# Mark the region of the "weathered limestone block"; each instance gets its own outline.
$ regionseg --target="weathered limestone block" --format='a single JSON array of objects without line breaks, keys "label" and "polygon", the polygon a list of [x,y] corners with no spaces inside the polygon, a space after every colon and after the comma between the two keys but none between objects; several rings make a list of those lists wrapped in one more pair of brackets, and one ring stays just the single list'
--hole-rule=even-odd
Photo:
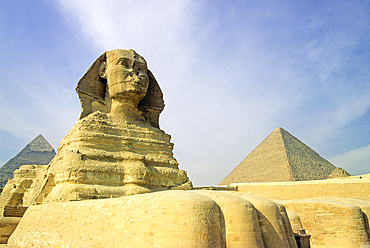
[{"label": "weathered limestone block", "polygon": [[9,180],[5,186],[0,197],[0,244],[5,244],[12,233],[15,229],[21,219],[21,217],[26,209],[31,203],[33,197],[35,193],[35,189],[45,174],[46,170],[46,165],[21,165],[20,168],[14,171],[14,178]]},{"label": "weathered limestone block", "polygon": [[294,233],[300,233],[300,230],[304,230],[304,229],[301,222],[299,215],[293,211],[287,211],[288,216],[291,226],[292,229]]},{"label": "weathered limestone block", "polygon": [[220,226],[221,228],[221,238],[226,243],[226,247],[264,247],[263,239],[256,210],[252,203],[238,196],[222,192],[218,192],[203,190],[197,192],[197,193],[211,198],[220,208],[223,216],[223,220]]},{"label": "weathered limestone block", "polygon": [[0,219],[0,244],[6,244],[9,238],[14,231],[18,224],[21,219],[20,217],[3,217],[1,218]]},{"label": "weathered limestone block", "polygon": [[179,169],[177,161],[173,156],[173,145],[170,141],[170,136],[159,129],[159,114],[164,109],[163,95],[152,73],[148,70],[146,61],[133,50],[114,50],[105,53],[97,59],[77,84],[76,90],[81,102],[81,113],[80,118],[62,141],[59,146],[57,155],[49,165],[47,175],[38,188],[34,199],[35,203],[117,197],[128,195],[172,189],[191,189],[192,185],[185,171]]},{"label": "weathered limestone block", "polygon": [[31,204],[36,188],[38,184],[43,178],[46,172],[47,165],[22,165],[20,168],[14,171],[14,178],[9,180],[5,186],[0,197],[0,202],[1,210],[3,212],[4,206],[22,206],[27,207]]},{"label": "weathered limestone block", "polygon": [[[370,247],[370,242],[368,230],[368,221],[366,220],[368,215],[363,212],[362,208],[356,205],[359,201],[355,199],[340,200],[339,198],[316,198],[314,199],[294,200],[280,201],[287,209],[297,213],[301,221],[301,223],[307,234],[311,234],[311,247],[314,248],[335,247],[348,248],[359,248]],[[362,206],[367,208],[365,210],[368,214],[369,208],[368,210],[369,205],[362,202]],[[295,223],[292,219],[291,223]]]},{"label": "weathered limestone block", "polygon": [[[295,235],[294,235],[292,227],[290,223],[289,217],[287,211],[283,205],[278,204],[278,205],[283,222],[286,234],[290,247],[294,247],[299,244],[296,241]],[[301,248],[303,248],[302,246]]]},{"label": "weathered limestone block", "polygon": [[363,217],[364,222],[368,236],[370,237],[370,229],[369,225],[370,211],[370,197],[330,197],[332,198],[327,198],[325,199],[329,199],[332,201],[348,203],[356,206],[360,207]]},{"label": "weathered limestone block", "polygon": [[232,184],[238,187],[238,192],[245,192],[272,199],[284,205],[288,210],[290,222],[294,232],[299,234],[300,230],[304,229],[307,235],[311,235],[311,243],[312,247],[370,247],[368,238],[370,235],[369,222],[370,208],[370,198],[369,196],[370,184],[368,177],[362,175],[362,179],[352,177],[348,179],[335,179],[316,181],[286,182]]},{"label": "weathered limestone block", "polygon": [[251,247],[255,248],[270,247],[297,247],[295,243],[290,243],[284,225],[284,218],[278,205],[262,198],[235,192],[205,191],[185,191],[177,190],[127,196],[118,198],[83,201],[61,202],[46,203],[29,207],[17,228],[9,239],[8,244],[15,247]]},{"label": "weathered limestone block", "polygon": [[[267,199],[257,196],[249,194],[245,194],[237,192],[233,192],[244,199],[250,201],[254,205],[257,210],[257,212],[260,223],[262,234],[264,241],[266,247],[295,247],[296,245],[292,231],[286,211],[283,207],[276,203]],[[285,228],[289,225],[289,229]]]},{"label": "weathered limestone block", "polygon": [[261,247],[261,242],[264,247],[296,247],[296,243],[294,239],[293,233],[284,207],[272,201],[257,196],[235,192],[222,192],[208,191],[204,190],[198,192],[213,199],[221,208],[225,222],[225,230],[227,243],[227,247]]},{"label": "weathered limestone block", "polygon": [[242,183],[232,184],[233,187],[237,187],[239,192],[244,192],[275,200],[278,199],[303,199],[308,198],[331,197],[336,196],[359,197],[364,197],[369,196],[370,188],[370,178],[357,179],[352,178],[348,179],[338,179],[316,180],[309,181],[289,182],[247,183]]}]

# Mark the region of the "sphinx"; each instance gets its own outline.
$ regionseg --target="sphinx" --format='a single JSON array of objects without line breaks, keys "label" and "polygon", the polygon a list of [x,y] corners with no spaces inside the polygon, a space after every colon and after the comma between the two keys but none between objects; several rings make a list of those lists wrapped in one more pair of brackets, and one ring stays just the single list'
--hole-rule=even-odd
[{"label": "sphinx", "polygon": [[192,184],[185,171],[178,169],[178,163],[173,155],[173,145],[170,141],[171,137],[159,128],[159,116],[164,108],[163,94],[155,78],[148,68],[145,59],[133,50],[120,50],[104,52],[91,66],[79,81],[76,88],[81,104],[81,114],[77,122],[60,143],[57,154],[48,166],[46,174],[37,187],[33,203],[105,198],[115,197],[173,189],[192,189]]},{"label": "sphinx", "polygon": [[[5,242],[12,247],[260,247],[297,247],[286,211],[284,207],[266,199],[244,193],[234,192],[236,188],[222,188],[226,191],[214,190],[193,190],[192,184],[185,171],[179,169],[172,152],[174,146],[170,141],[170,136],[159,129],[159,116],[164,107],[163,95],[152,73],[148,70],[145,60],[133,50],[114,50],[103,54],[95,61],[78,83],[76,88],[81,104],[81,114],[77,122],[60,143],[57,154],[47,167],[25,165],[14,173],[15,178],[9,181],[0,199],[1,203],[9,210],[28,207],[21,221],[9,218],[8,210],[0,222],[0,242]],[[80,201],[88,199],[96,200]]]}]

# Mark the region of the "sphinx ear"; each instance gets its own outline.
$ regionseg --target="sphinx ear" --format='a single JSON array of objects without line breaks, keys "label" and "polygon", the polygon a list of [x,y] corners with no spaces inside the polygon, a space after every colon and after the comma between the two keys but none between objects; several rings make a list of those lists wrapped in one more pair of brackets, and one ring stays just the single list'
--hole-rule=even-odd
[{"label": "sphinx ear", "polygon": [[105,61],[104,61],[100,63],[98,71],[99,76],[103,79],[107,79],[106,66],[107,66]]}]

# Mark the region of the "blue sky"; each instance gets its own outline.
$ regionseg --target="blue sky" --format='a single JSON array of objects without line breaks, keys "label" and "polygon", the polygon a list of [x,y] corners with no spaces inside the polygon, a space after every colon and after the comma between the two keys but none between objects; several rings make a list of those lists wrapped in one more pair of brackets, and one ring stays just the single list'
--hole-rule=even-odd
[{"label": "blue sky", "polygon": [[117,1],[47,0],[32,1],[20,0],[16,1],[0,1],[0,106],[2,116],[0,120],[0,161],[2,165],[41,132],[56,150],[59,143],[76,121],[80,112],[80,105],[74,87],[79,79],[97,57],[105,51],[119,48],[134,49],[146,59],[164,94],[166,107],[160,118],[160,128],[172,135],[177,160],[196,185],[216,185],[254,149],[275,128],[282,127],[337,166],[344,168],[353,174],[370,173],[370,3],[366,1],[233,1]]}]

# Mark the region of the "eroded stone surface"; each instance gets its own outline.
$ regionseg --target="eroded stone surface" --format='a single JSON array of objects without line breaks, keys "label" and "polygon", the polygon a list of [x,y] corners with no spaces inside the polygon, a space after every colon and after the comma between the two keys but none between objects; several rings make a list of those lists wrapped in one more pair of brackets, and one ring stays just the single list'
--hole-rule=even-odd
[{"label": "eroded stone surface", "polygon": [[21,165],[20,168],[14,171],[14,178],[10,179],[5,186],[0,197],[0,244],[6,244],[8,239],[18,224],[24,212],[31,203],[34,195],[35,195],[35,189],[40,181],[45,175],[47,165]]},{"label": "eroded stone surface", "polygon": [[[320,198],[296,200],[278,201],[282,204],[289,210],[295,212],[299,217],[301,224],[306,231],[306,233],[311,235],[311,248],[336,247],[342,247],[355,248],[370,247],[368,216],[369,217],[370,200],[367,198],[333,197],[328,198]],[[294,215],[290,214],[291,221],[295,226],[299,225],[294,217]]]},{"label": "eroded stone surface", "polygon": [[257,183],[239,184],[233,184],[240,191],[249,193],[271,199],[281,204],[286,207],[293,232],[300,234],[300,230],[305,230],[306,234],[311,235],[310,239],[312,248],[334,247],[370,247],[370,230],[369,226],[370,206],[370,181],[368,175],[362,175],[360,180],[360,176],[353,176],[346,179],[333,179],[309,181],[292,182]]},{"label": "eroded stone surface", "polygon": [[1,215],[4,209],[4,206],[19,206],[28,207],[31,203],[35,194],[35,190],[40,182],[44,177],[46,172],[47,165],[22,165],[20,168],[14,171],[14,178],[10,179],[4,188],[0,197],[0,207]]},{"label": "eroded stone surface", "polygon": [[347,179],[338,179],[316,180],[310,181],[288,182],[251,183],[244,183],[232,184],[233,187],[237,187],[239,192],[244,192],[275,200],[280,199],[304,199],[308,198],[331,197],[345,196],[350,197],[368,197],[370,190],[370,177],[360,179],[354,176]]},{"label": "eroded stone surface", "polygon": [[243,193],[231,192],[195,190],[191,191],[167,191],[121,197],[121,198],[95,200],[72,202],[55,202],[30,207],[10,239],[8,244],[17,247],[252,247],[256,248],[271,247],[279,248],[290,247],[297,247],[295,242],[291,242],[292,234],[291,229],[286,229],[286,225],[289,221],[284,208],[269,200]]},{"label": "eroded stone surface", "polygon": [[39,186],[35,202],[45,202],[103,198],[115,197],[171,189],[191,189],[192,185],[187,176],[186,172],[178,168],[178,164],[172,153],[173,145],[170,141],[170,136],[159,129],[158,117],[164,106],[162,93],[153,75],[147,68],[146,60],[132,50],[114,50],[105,53],[97,59],[78,83],[76,89],[81,102],[81,115],[79,120],[60,143],[56,157],[49,165],[47,175]]},{"label": "eroded stone surface", "polygon": [[22,218],[16,217],[4,217],[0,218],[0,244],[6,244],[9,238],[14,231],[18,224],[21,219]]},{"label": "eroded stone surface", "polygon": [[18,169],[22,165],[45,165],[49,164],[52,159],[55,155],[54,149],[42,135],[40,134],[29,143],[15,156],[0,168],[0,180],[2,180],[1,188],[7,183],[8,179],[13,178],[13,172]]}]

